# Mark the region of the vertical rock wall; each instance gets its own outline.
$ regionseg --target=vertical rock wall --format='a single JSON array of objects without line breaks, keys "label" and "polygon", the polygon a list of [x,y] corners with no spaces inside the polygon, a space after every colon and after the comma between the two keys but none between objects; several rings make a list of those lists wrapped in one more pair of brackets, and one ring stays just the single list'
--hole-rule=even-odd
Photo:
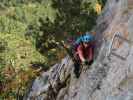
[{"label": "vertical rock wall", "polygon": [[79,78],[75,78],[73,71],[73,64],[72,60],[68,57],[64,58],[60,64],[57,64],[51,68],[51,70],[42,74],[42,76],[41,76],[35,80],[26,100],[32,100],[33,98],[36,100],[133,100],[133,27],[133,10],[132,8],[133,0],[108,0],[108,1],[102,13],[99,17],[97,21],[97,25],[95,29],[97,34],[96,36],[97,44],[97,51],[96,53],[97,57],[95,61],[92,65],[93,66],[82,66],[84,67],[88,67],[88,69],[84,70],[83,69]]}]

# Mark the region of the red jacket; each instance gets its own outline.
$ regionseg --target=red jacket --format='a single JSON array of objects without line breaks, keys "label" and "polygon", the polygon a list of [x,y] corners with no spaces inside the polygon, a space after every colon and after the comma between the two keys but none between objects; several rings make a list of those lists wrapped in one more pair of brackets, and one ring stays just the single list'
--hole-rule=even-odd
[{"label": "red jacket", "polygon": [[77,52],[80,59],[82,62],[85,58],[86,59],[89,61],[93,60],[93,56],[94,50],[92,46],[90,44],[89,46],[85,48],[81,43],[77,48]]}]

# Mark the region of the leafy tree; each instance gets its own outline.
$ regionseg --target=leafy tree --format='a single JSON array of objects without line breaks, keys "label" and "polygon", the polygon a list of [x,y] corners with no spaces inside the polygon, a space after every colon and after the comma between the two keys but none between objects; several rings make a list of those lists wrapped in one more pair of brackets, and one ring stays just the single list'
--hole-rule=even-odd
[{"label": "leafy tree", "polygon": [[[96,23],[96,19],[98,15],[97,14],[93,6],[97,1],[93,2],[95,1],[92,0],[88,2],[88,0],[84,1],[80,0],[52,0],[52,6],[53,8],[58,10],[56,18],[54,22],[51,22],[49,18],[45,19],[42,17],[40,17],[39,21],[41,25],[39,26],[40,30],[43,34],[39,37],[37,37],[37,41],[36,46],[43,54],[43,50],[47,48],[48,50],[52,48],[49,46],[50,48],[45,47],[44,45],[47,41],[47,38],[51,37],[51,34],[56,40],[60,41],[61,38],[62,40],[64,36],[64,34],[62,33],[67,32],[69,37],[71,35],[77,35],[74,33],[80,32],[78,31],[84,32],[89,31],[94,27]],[[52,47],[55,48],[54,44],[53,43],[50,45],[54,45]]]}]

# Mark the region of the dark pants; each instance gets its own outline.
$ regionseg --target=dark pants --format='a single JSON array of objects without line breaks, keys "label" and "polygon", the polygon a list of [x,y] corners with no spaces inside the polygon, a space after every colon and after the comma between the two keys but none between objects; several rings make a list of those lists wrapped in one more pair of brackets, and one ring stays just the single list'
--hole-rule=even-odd
[{"label": "dark pants", "polygon": [[74,63],[74,72],[76,77],[78,78],[80,75],[80,63]]},{"label": "dark pants", "polygon": [[74,72],[76,77],[78,78],[80,75],[80,71],[81,67],[80,69],[81,63],[81,62],[77,54],[75,54],[74,57],[75,60],[74,65]]}]

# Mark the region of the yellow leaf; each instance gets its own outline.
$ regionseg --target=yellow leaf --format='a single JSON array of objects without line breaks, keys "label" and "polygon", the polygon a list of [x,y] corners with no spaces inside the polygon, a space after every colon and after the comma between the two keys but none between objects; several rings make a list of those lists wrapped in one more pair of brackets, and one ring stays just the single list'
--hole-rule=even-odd
[{"label": "yellow leaf", "polygon": [[52,52],[56,52],[56,49],[52,48],[54,49],[51,49]]},{"label": "yellow leaf", "polygon": [[95,11],[98,13],[96,14],[100,14],[102,9],[102,6],[98,3],[96,3],[95,6]]}]

